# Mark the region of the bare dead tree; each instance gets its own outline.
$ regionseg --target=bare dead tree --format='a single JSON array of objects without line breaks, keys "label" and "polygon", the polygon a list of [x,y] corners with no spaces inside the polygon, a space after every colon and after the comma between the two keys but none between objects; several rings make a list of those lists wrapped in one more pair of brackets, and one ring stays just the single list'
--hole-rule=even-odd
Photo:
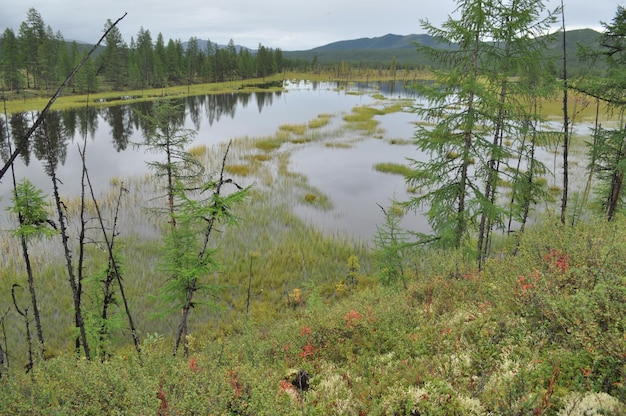
[{"label": "bare dead tree", "polygon": [[108,308],[112,300],[113,294],[111,286],[114,280],[118,283],[118,286],[128,320],[134,345],[138,355],[142,354],[136,328],[131,313],[129,303],[125,294],[121,273],[114,254],[114,241],[116,234],[116,227],[120,204],[123,193],[128,191],[121,185],[120,192],[117,202],[115,213],[113,228],[111,233],[111,237],[108,236],[100,207],[95,196],[85,162],[85,147],[81,150],[79,146],[79,152],[83,161],[83,172],[90,190],[91,197],[95,207],[100,228],[104,238],[108,253],[109,268],[105,282],[105,297],[101,316],[103,320],[107,319]]},{"label": "bare dead tree", "polygon": [[565,19],[564,4],[564,0],[561,0],[562,40],[562,49],[563,55],[562,59],[563,71],[563,188],[561,204],[561,215],[560,219],[562,224],[565,224],[567,210],[569,178],[568,155],[569,150],[570,130],[570,124],[568,112],[568,88],[567,63]]},{"label": "bare dead tree", "polygon": [[[65,205],[62,200],[60,195],[59,186],[60,181],[56,174],[56,162],[53,156],[49,138],[48,140],[48,164],[47,169],[53,185],[53,197],[56,209],[62,243],[70,287],[71,287],[74,307],[75,323],[80,332],[80,336],[76,341],[76,348],[78,352],[81,343],[87,360],[91,357],[86,330],[82,312],[80,280],[77,278],[73,262],[66,213]],[[81,224],[81,236],[83,232],[84,224]]]},{"label": "bare dead tree", "polygon": [[13,284],[11,289],[11,293],[15,309],[18,313],[20,315],[24,318],[26,327],[26,334],[28,349],[28,362],[26,366],[26,371],[27,373],[31,371],[34,365],[32,345],[32,338],[30,332],[30,323],[28,315],[29,308],[27,306],[23,311],[19,306],[16,298],[15,291],[16,287],[21,289],[21,286],[17,284]]},{"label": "bare dead tree", "polygon": [[1,342],[0,344],[0,379],[6,374],[9,366],[8,353],[6,345],[6,337],[5,318],[9,311],[8,308],[0,320],[0,324],[2,325],[3,338],[5,342],[4,348]]},{"label": "bare dead tree", "polygon": [[[20,241],[22,249],[22,254],[25,264],[27,275],[29,289],[35,322],[37,335],[41,356],[45,356],[45,346],[43,333],[37,299],[31,262],[28,248],[27,239],[22,233],[20,236]],[[11,172],[14,194],[17,200],[17,183],[14,166],[11,163]],[[9,129],[7,123],[6,128],[6,137],[9,148],[9,152],[12,152],[12,147],[11,142],[9,139]],[[25,219],[21,210],[18,214],[18,221],[20,226],[23,226]],[[4,109],[5,119],[8,119],[6,105],[6,101],[4,101]]]}]

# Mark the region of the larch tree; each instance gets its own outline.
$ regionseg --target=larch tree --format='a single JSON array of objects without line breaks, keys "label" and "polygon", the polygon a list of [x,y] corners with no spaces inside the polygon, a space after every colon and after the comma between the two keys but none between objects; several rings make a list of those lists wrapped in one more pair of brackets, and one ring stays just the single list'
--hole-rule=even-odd
[{"label": "larch tree", "polygon": [[[184,110],[169,101],[157,102],[149,115],[143,116],[147,124],[144,128],[145,144],[150,151],[163,156],[163,160],[148,163],[165,192],[165,209],[157,209],[167,220],[169,226],[163,235],[163,255],[159,265],[160,270],[166,274],[167,279],[162,288],[160,297],[166,306],[165,312],[179,313],[180,320],[175,332],[173,353],[175,356],[182,342],[187,354],[186,336],[188,332],[188,321],[191,310],[198,304],[197,292],[214,292],[218,289],[217,285],[205,283],[204,278],[218,267],[215,256],[217,249],[210,238],[219,225],[229,226],[236,223],[237,219],[232,210],[234,205],[240,202],[247,196],[248,190],[235,184],[233,180],[224,176],[226,159],[230,145],[225,151],[219,175],[206,175],[203,166],[188,153],[187,148],[195,136],[195,131],[183,127]],[[233,192],[227,193],[226,186],[236,186]]]},{"label": "larch tree", "polygon": [[[553,19],[540,0],[512,0],[505,2],[490,0],[460,0],[456,10],[458,18],[449,17],[441,28],[436,28],[427,21],[422,23],[428,33],[451,47],[445,48],[419,46],[429,59],[438,65],[432,82],[419,84],[416,91],[427,103],[414,111],[431,125],[420,124],[415,137],[420,159],[410,159],[413,171],[407,176],[407,183],[419,192],[403,205],[411,209],[427,206],[426,214],[433,234],[418,234],[418,242],[450,248],[466,248],[476,253],[479,266],[487,255],[492,231],[495,227],[503,228],[506,212],[497,193],[504,166],[509,163],[528,124],[529,111],[522,98],[526,94],[530,94],[528,86],[515,79],[531,65],[540,66],[539,54],[540,46],[534,46],[536,37],[545,33],[548,25]],[[469,243],[477,238],[477,248],[472,248]]]},{"label": "larch tree", "polygon": [[619,6],[611,23],[604,23],[604,31],[600,40],[600,47],[589,55],[593,59],[601,59],[606,63],[607,71],[603,77],[587,77],[577,84],[575,88],[605,103],[609,112],[616,116],[617,122],[615,126],[609,127],[599,125],[594,128],[595,142],[589,144],[590,169],[596,176],[599,181],[596,192],[600,204],[609,222],[623,208],[624,200],[623,188],[626,169],[626,68],[626,8]]}]

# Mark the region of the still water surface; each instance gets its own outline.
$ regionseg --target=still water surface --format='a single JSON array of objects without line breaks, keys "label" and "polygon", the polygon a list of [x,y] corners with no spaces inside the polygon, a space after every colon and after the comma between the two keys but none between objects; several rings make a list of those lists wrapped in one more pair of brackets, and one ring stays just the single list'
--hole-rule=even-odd
[{"label": "still water surface", "polygon": [[[324,143],[313,142],[293,147],[289,169],[307,176],[310,185],[318,189],[330,198],[332,210],[320,210],[304,204],[293,207],[296,213],[328,233],[346,235],[370,242],[384,218],[379,205],[388,207],[392,199],[404,200],[408,198],[403,176],[376,172],[372,166],[382,162],[406,163],[406,158],[423,159],[412,144],[390,144],[391,139],[410,141],[414,135],[417,116],[409,112],[398,112],[375,117],[380,123],[375,137],[354,137],[354,132],[344,132],[345,137],[332,137],[332,141],[350,143],[350,148],[328,147]],[[198,132],[193,145],[204,144],[210,147],[234,138],[272,136],[282,124],[304,124],[322,114],[330,114],[334,124],[341,123],[342,115],[350,112],[356,106],[380,104],[380,97],[410,99],[417,105],[422,105],[411,89],[399,83],[376,82],[355,84],[299,81],[285,84],[285,92],[232,93],[181,98],[185,108],[182,124]],[[111,179],[141,176],[148,172],[146,162],[159,158],[132,144],[143,142],[139,113],[150,112],[151,102],[102,108],[78,109],[52,113],[49,125],[56,126],[55,156],[58,160],[57,175],[62,182],[61,192],[65,196],[79,196],[81,167],[78,146],[87,137],[87,163],[91,181],[97,192],[108,189]],[[29,152],[15,163],[17,179],[25,177],[49,195],[53,192],[42,161],[46,159],[42,140],[34,137]],[[538,149],[538,157],[554,174],[548,176],[549,185],[559,185],[561,168],[556,149]],[[8,173],[0,183],[0,229],[5,229],[10,222],[5,208],[10,201],[11,179]],[[427,232],[429,228],[423,216],[409,213],[402,219],[401,226],[407,230]],[[573,192],[586,182],[585,162],[570,164]],[[590,124],[578,123],[573,134],[588,135]],[[0,155],[5,160],[9,152],[6,140],[0,135]],[[22,124],[32,124],[38,113],[22,113]],[[559,123],[555,122],[546,127],[559,130]],[[8,126],[19,125],[11,115]],[[585,156],[573,154],[574,159],[583,160]]]},{"label": "still water surface", "polygon": [[[304,205],[295,207],[296,213],[329,233],[339,233],[369,241],[385,218],[377,204],[387,207],[392,199],[406,199],[404,180],[401,176],[381,173],[374,170],[373,165],[380,162],[405,163],[405,157],[416,157],[414,147],[410,145],[392,145],[384,139],[411,139],[415,129],[415,116],[409,113],[395,113],[378,117],[383,137],[364,138],[351,142],[351,148],[329,148],[320,143],[311,143],[301,146],[291,156],[290,170],[307,175],[310,184],[329,196],[333,205],[332,210],[320,211]],[[321,114],[335,115],[334,120],[341,120],[341,115],[349,112],[356,106],[377,104],[380,94],[388,98],[414,98],[412,91],[403,87],[400,83],[377,83],[345,84],[308,82],[286,83],[286,92],[237,93],[189,97],[182,100],[186,108],[184,125],[198,132],[194,144],[205,144],[209,146],[238,137],[261,137],[273,135],[280,125],[306,123]],[[56,114],[59,135],[57,175],[62,182],[61,191],[66,196],[79,196],[81,167],[78,147],[87,131],[87,164],[94,189],[107,189],[112,177],[122,178],[144,174],[148,171],[145,161],[154,160],[154,156],[133,145],[143,140],[140,123],[136,113],[145,110],[146,103],[93,109],[91,117],[82,109],[65,111]],[[26,177],[44,192],[51,194],[50,180],[45,171],[41,147],[34,144],[28,162],[23,156],[16,164],[16,175],[18,179]],[[0,225],[8,223],[4,208],[9,201],[11,191],[9,173],[0,182]],[[424,230],[425,222],[418,217],[410,215],[404,219],[403,227]],[[31,122],[38,116],[35,112],[24,115]]]}]

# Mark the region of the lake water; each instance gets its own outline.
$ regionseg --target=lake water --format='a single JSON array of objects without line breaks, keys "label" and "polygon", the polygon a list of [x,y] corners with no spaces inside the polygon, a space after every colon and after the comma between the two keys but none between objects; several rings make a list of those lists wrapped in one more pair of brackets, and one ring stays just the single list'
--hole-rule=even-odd
[{"label": "lake water", "polygon": [[[405,157],[416,157],[414,145],[393,145],[384,139],[411,139],[415,129],[415,115],[403,112],[377,117],[383,137],[359,139],[351,142],[351,148],[330,148],[321,143],[310,143],[298,147],[291,156],[290,170],[307,175],[310,184],[329,196],[333,205],[332,210],[322,211],[304,205],[295,207],[295,211],[303,218],[330,233],[338,233],[369,240],[376,231],[376,225],[385,221],[378,204],[387,207],[392,198],[407,199],[403,176],[377,172],[373,169],[374,163],[385,162],[405,163]],[[414,98],[412,90],[403,88],[401,83],[368,83],[348,84],[309,82],[285,83],[286,92],[274,92],[236,93],[190,97],[183,99],[186,109],[184,125],[198,132],[194,144],[212,145],[239,137],[261,137],[273,135],[280,125],[306,123],[322,114],[331,114],[336,123],[341,120],[341,115],[349,112],[356,106],[377,104],[380,94],[388,98]],[[61,192],[67,196],[79,196],[81,167],[78,147],[83,141],[83,131],[87,131],[87,164],[94,189],[107,189],[112,177],[122,178],[145,174],[148,170],[145,163],[155,157],[132,144],[142,142],[141,126],[135,113],[146,103],[91,109],[94,114],[87,116],[85,109],[71,110],[55,113],[50,124],[59,129],[57,177],[62,181]],[[50,179],[45,172],[42,144],[33,143],[27,164],[22,156],[15,165],[17,178],[27,177],[39,188],[51,195]],[[7,218],[4,207],[10,202],[11,188],[10,170],[0,184],[0,224],[6,224]],[[425,229],[425,221],[415,216],[406,216],[403,225],[411,229]],[[30,123],[38,116],[34,112],[25,114]],[[5,158],[9,150],[5,147],[2,154]]]},{"label": "lake water", "polygon": [[[381,162],[406,163],[406,158],[420,159],[414,145],[409,142],[414,136],[417,116],[409,112],[397,112],[375,117],[380,124],[375,137],[359,136],[355,139],[353,130],[332,138],[332,142],[349,143],[349,147],[328,147],[324,142],[314,142],[293,146],[289,169],[307,176],[309,184],[331,198],[332,210],[322,210],[303,204],[293,207],[296,214],[328,233],[345,235],[368,241],[375,235],[378,225],[384,223],[384,216],[379,206],[388,207],[393,199],[407,201],[408,197],[403,176],[374,171],[374,165]],[[184,126],[198,132],[194,144],[216,145],[234,138],[272,136],[282,124],[305,124],[322,114],[330,114],[335,125],[340,124],[343,116],[357,106],[380,105],[394,99],[409,99],[420,105],[412,90],[399,83],[348,83],[298,81],[285,83],[285,92],[234,93],[188,97],[180,100],[185,105]],[[80,182],[81,168],[78,147],[87,136],[87,164],[92,184],[96,190],[108,188],[112,177],[123,178],[144,175],[148,170],[145,163],[157,157],[132,144],[143,142],[139,112],[147,112],[150,102],[101,108],[79,109],[52,113],[49,124],[57,134],[55,150],[58,161],[57,176],[62,181],[61,191],[64,196],[79,196],[81,188]],[[15,165],[17,179],[26,177],[49,196],[52,192],[50,180],[40,159],[45,159],[43,141],[34,137],[27,157],[20,157]],[[547,177],[549,185],[559,186],[561,173],[560,158],[548,149],[540,149],[538,156],[554,174]],[[9,203],[12,188],[10,170],[0,183],[0,228],[5,228],[9,220],[4,208]],[[586,163],[573,161],[570,165],[571,192],[579,190],[586,180]],[[401,226],[408,230],[426,232],[430,228],[422,215],[409,213],[402,219]],[[588,134],[590,124],[577,124],[575,134]],[[23,114],[28,124],[37,118],[37,112]],[[0,152],[4,160],[8,152],[5,140]],[[573,159],[584,160],[584,154],[574,155]],[[559,130],[559,123],[555,122],[553,128]],[[396,142],[404,140],[406,144],[390,144]]]}]

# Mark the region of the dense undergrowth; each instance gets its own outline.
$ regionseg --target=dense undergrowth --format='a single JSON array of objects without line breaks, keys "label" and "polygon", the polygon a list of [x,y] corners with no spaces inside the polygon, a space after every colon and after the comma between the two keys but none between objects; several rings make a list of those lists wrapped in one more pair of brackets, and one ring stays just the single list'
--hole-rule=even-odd
[{"label": "dense undergrowth", "polygon": [[356,287],[346,286],[342,299],[324,300],[313,288],[301,290],[301,299],[272,321],[242,317],[233,323],[232,332],[217,339],[190,334],[190,356],[171,358],[168,338],[154,334],[143,339],[141,359],[130,348],[119,350],[104,361],[87,361],[64,355],[37,363],[31,374],[15,371],[1,381],[0,404],[1,414],[218,414],[271,415],[281,414],[420,415],[624,414],[626,410],[626,348],[624,340],[626,289],[626,249],[620,236],[626,232],[626,221],[621,217],[611,224],[597,221],[566,228],[550,218],[527,232],[515,257],[504,250],[499,258],[491,259],[480,273],[460,253],[418,252],[408,263],[407,288],[381,285],[360,274]]}]

